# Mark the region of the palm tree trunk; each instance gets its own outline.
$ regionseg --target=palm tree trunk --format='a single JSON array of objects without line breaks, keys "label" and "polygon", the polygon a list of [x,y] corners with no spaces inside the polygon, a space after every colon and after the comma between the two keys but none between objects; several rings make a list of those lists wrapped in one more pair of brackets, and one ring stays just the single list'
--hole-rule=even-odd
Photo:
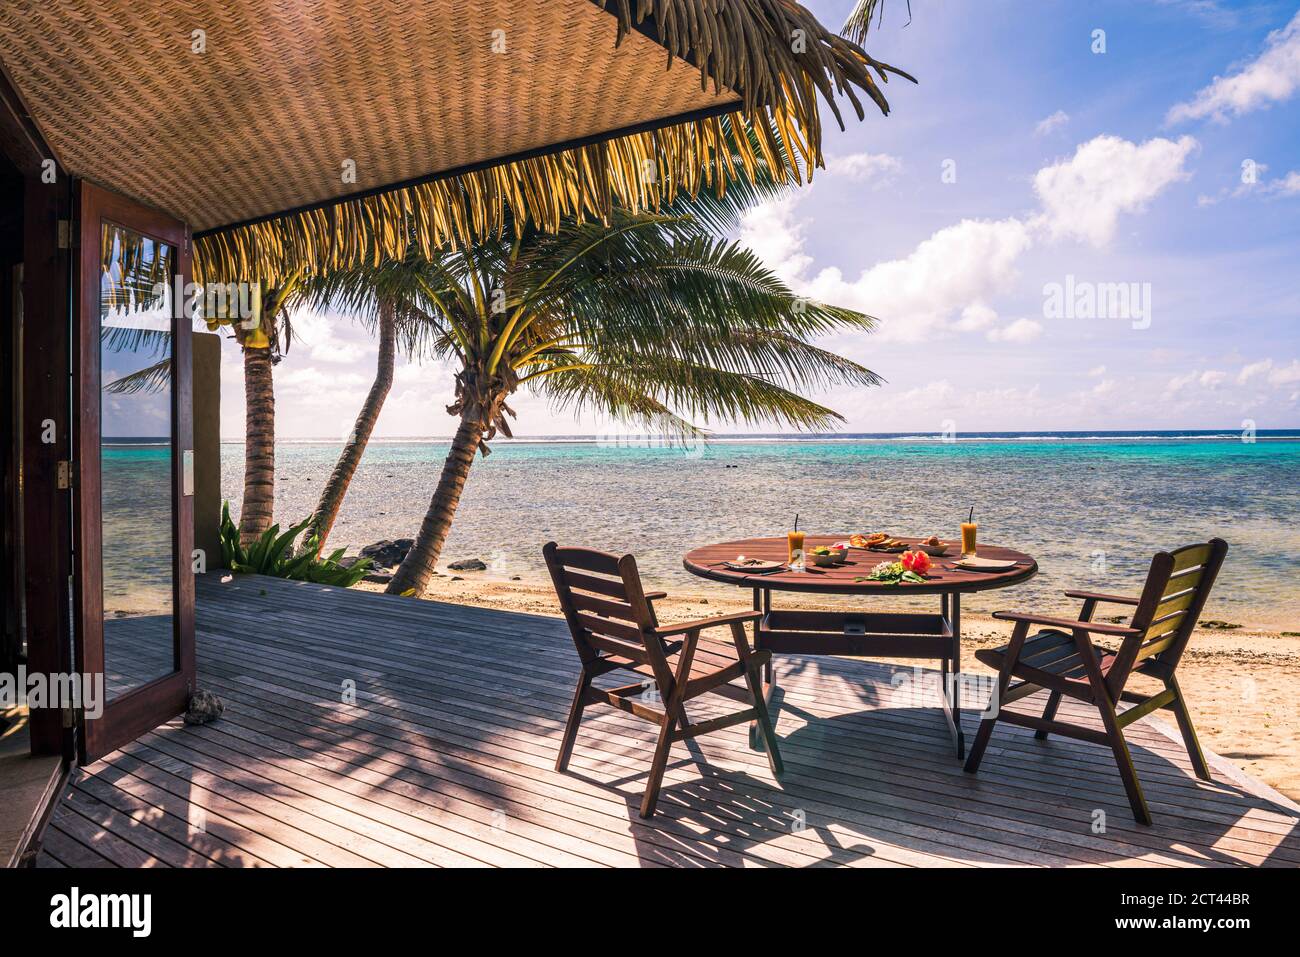
[{"label": "palm tree trunk", "polygon": [[314,534],[318,537],[317,554],[322,549],[334,524],[348,488],[363,455],[393,380],[396,338],[394,305],[391,301],[381,299],[378,305],[378,330],[379,336],[377,370],[375,379],[357,418],[354,429],[342,451],[335,468],[322,493],[303,538],[304,543]]},{"label": "palm tree trunk", "polygon": [[385,590],[390,594],[404,594],[412,590],[417,597],[422,594],[434,570],[452,523],[459,500],[475,456],[487,427],[479,416],[468,410],[463,415],[442,470],[441,476],[413,546]]},{"label": "palm tree trunk", "polygon": [[271,352],[270,348],[243,348],[246,410],[246,431],[244,487],[239,526],[241,541],[246,544],[257,539],[272,523],[274,500],[275,462],[275,408]]}]

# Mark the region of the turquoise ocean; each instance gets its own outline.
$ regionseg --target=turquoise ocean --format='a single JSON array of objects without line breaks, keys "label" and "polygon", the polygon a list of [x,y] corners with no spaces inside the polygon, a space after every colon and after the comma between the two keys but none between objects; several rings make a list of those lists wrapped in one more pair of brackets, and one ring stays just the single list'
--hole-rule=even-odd
[{"label": "turquoise ocean", "polygon": [[[814,534],[883,531],[899,536],[935,534],[956,540],[960,523],[974,505],[981,542],[1015,547],[1035,555],[1042,573],[1015,589],[974,596],[974,611],[1005,607],[1064,607],[1060,592],[1073,586],[1134,593],[1155,551],[1221,535],[1232,548],[1207,616],[1300,631],[1300,431],[1262,432],[1247,438],[1235,432],[968,433],[951,442],[925,435],[750,436],[719,439],[693,448],[667,447],[651,440],[572,437],[492,442],[492,455],[476,460],[442,561],[479,557],[490,565],[487,577],[543,581],[541,546],[550,540],[636,554],[645,579],[669,591],[709,592],[723,587],[686,574],[681,555],[699,543],[784,533],[798,511],[801,527]],[[354,551],[371,542],[415,535],[447,451],[447,439],[373,440],[352,485],[329,544]],[[287,524],[308,516],[340,450],[337,441],[281,441],[277,455],[277,520]],[[224,443],[221,485],[236,514],[242,486],[243,443]]]}]

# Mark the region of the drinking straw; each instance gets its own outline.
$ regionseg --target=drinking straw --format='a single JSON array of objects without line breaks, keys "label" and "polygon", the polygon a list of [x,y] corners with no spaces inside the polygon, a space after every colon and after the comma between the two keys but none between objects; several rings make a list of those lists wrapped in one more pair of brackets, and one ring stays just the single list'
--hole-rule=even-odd
[{"label": "drinking straw", "polygon": [[796,513],[793,530],[798,532],[798,527],[799,515],[800,514]]},{"label": "drinking straw", "polygon": [[968,518],[968,524],[973,522],[973,504],[970,510],[970,514]]}]

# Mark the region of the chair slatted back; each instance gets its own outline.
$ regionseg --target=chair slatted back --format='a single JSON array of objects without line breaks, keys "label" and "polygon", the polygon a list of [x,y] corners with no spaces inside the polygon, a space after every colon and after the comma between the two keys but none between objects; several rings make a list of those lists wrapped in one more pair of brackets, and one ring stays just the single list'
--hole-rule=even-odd
[{"label": "chair slatted back", "polygon": [[563,547],[549,541],[544,547],[543,552],[561,606],[579,654],[585,665],[603,652],[650,665],[661,678],[671,674],[662,640],[654,634],[658,624],[653,608],[646,598],[634,556],[620,557],[591,549]]},{"label": "chair slatted back", "polygon": [[1124,640],[1108,676],[1111,692],[1119,692],[1134,666],[1147,659],[1154,658],[1172,673],[1188,643],[1228,550],[1226,542],[1217,538],[1206,543],[1186,546],[1171,552],[1161,552],[1154,557],[1139,603],[1130,624],[1141,632]]}]

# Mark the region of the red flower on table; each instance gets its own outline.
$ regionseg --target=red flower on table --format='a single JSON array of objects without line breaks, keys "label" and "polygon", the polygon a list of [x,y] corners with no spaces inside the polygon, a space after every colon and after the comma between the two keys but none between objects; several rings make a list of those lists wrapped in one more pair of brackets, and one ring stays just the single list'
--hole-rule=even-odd
[{"label": "red flower on table", "polygon": [[932,564],[929,555],[921,551],[906,551],[901,555],[900,560],[905,569],[919,575],[925,575],[930,569]]}]

